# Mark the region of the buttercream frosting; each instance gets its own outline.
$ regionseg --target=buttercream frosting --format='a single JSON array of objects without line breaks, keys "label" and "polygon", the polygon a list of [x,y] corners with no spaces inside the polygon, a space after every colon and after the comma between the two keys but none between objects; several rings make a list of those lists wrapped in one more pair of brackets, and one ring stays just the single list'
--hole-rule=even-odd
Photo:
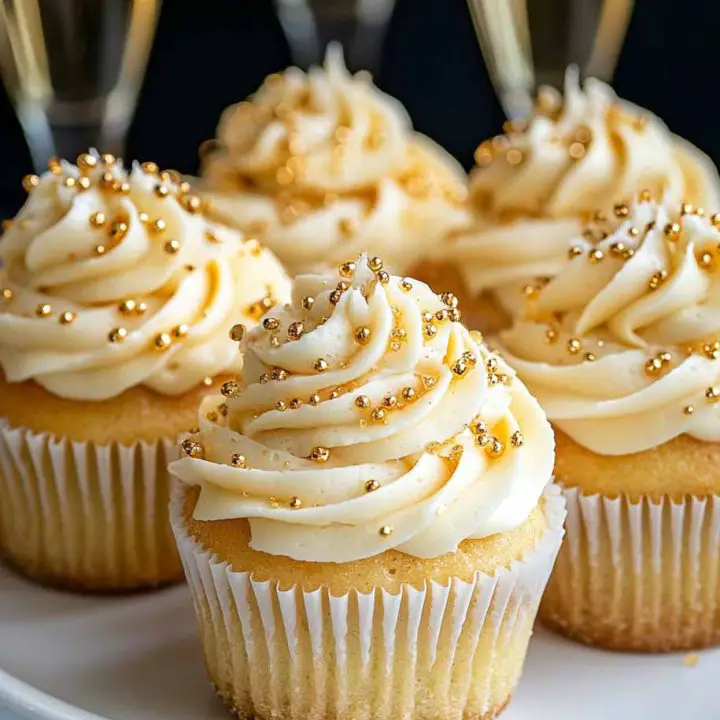
[{"label": "buttercream frosting", "polygon": [[618,228],[603,230],[596,225],[575,241],[570,260],[557,276],[527,298],[524,315],[500,335],[505,357],[537,397],[552,422],[575,441],[599,454],[622,455],[650,449],[683,434],[708,442],[720,442],[720,276],[720,215],[709,216],[688,205],[652,201],[645,196],[631,207],[619,204],[612,222]]},{"label": "buttercream frosting", "polygon": [[231,320],[256,321],[272,304],[289,299],[290,283],[275,257],[256,242],[246,242],[241,233],[206,219],[198,198],[174,171],[160,174],[154,163],[135,164],[128,173],[116,159],[91,153],[79,157],[79,166],[55,160],[43,176],[25,178],[31,195],[0,241],[0,364],[9,383],[32,379],[56,395],[76,400],[105,400],[139,384],[166,395],[182,394],[208,377],[242,369],[237,344],[227,335]]},{"label": "buttercream frosting", "polygon": [[614,202],[628,200],[643,188],[679,204],[683,200],[712,211],[720,208],[720,179],[710,159],[688,142],[672,134],[661,120],[646,110],[619,99],[608,85],[589,78],[581,89],[574,67],[567,72],[564,98],[550,87],[541,90],[535,113],[526,124],[510,123],[506,133],[481,144],[476,152],[477,166],[470,175],[470,201],[474,218],[470,227],[439,248],[444,257],[453,257],[470,290],[477,293],[490,289],[509,313],[517,312],[517,291],[530,277],[555,275],[565,264],[568,246],[579,232],[584,215],[593,212],[611,213]]},{"label": "buttercream frosting", "polygon": [[293,273],[332,266],[362,251],[383,252],[387,264],[401,272],[450,230],[467,223],[465,174],[457,162],[430,139],[414,131],[406,111],[398,101],[381,92],[364,77],[348,73],[338,49],[330,47],[324,68],[312,68],[307,74],[296,68],[269,77],[251,99],[228,108],[223,114],[217,132],[220,150],[209,155],[203,170],[212,212],[220,219],[261,237]]},{"label": "buttercream frosting", "polygon": [[361,258],[340,268],[340,274],[296,277],[292,304],[272,311],[246,337],[243,381],[224,386],[224,397],[207,398],[201,409],[199,431],[182,443],[187,456],[171,464],[171,471],[186,483],[201,486],[194,518],[206,521],[241,517],[250,521],[253,549],[307,561],[347,562],[394,550],[425,559],[453,552],[464,539],[480,538],[514,528],[528,518],[550,477],[554,460],[552,431],[540,407],[510,369],[459,322],[455,296],[434,294],[426,284],[389,275],[377,259]]}]

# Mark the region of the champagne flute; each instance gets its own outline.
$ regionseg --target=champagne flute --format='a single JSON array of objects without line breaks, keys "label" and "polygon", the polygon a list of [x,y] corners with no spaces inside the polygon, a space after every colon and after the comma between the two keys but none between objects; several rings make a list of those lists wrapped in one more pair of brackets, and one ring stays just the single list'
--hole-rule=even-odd
[{"label": "champagne flute", "polygon": [[593,76],[605,81],[611,80],[629,24],[634,4],[633,0],[544,0],[531,2],[527,0],[467,0],[490,76],[506,115],[512,120],[527,118],[532,111],[535,93],[538,87],[546,84],[561,89],[566,68],[571,64],[577,65],[582,77]]},{"label": "champagne flute", "polygon": [[53,155],[71,158],[93,146],[118,155],[123,155],[126,132],[133,117],[160,11],[161,0],[0,0],[0,71],[26,137],[36,171],[42,172]]}]

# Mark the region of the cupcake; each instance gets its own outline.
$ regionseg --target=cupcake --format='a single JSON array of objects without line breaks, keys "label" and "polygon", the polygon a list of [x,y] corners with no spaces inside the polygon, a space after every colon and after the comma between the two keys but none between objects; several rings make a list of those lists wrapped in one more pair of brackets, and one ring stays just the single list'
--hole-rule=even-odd
[{"label": "cupcake", "polygon": [[442,238],[449,230],[467,224],[465,171],[446,151],[413,129],[403,105],[374,87],[367,77],[349,74],[343,63],[341,51],[335,46],[329,48],[324,68],[313,68],[307,74],[294,67],[269,77],[249,100],[232,106],[223,113],[217,132],[216,151],[205,156],[203,174],[212,216],[266,242],[292,274],[336,266],[346,258],[363,251],[383,253],[387,264],[400,273]]},{"label": "cupcake", "polygon": [[426,284],[389,275],[379,258],[361,257],[329,275],[304,275],[295,280],[292,305],[272,311],[246,338],[244,379],[223,384],[222,396],[202,402],[199,431],[182,442],[186,456],[170,465],[180,481],[171,508],[172,522],[194,601],[211,681],[227,706],[239,717],[318,720],[326,718],[492,718],[506,705],[518,680],[539,601],[561,540],[564,506],[556,487],[548,485],[553,465],[553,435],[540,406],[506,366],[459,323],[456,298],[451,294],[435,295]]},{"label": "cupcake", "polygon": [[464,306],[466,323],[492,333],[507,325],[522,303],[522,291],[535,279],[555,276],[567,263],[569,245],[580,232],[582,223],[591,213],[610,216],[615,202],[629,200],[636,193],[645,189],[677,202],[685,201],[704,208],[720,208],[720,180],[712,162],[694,146],[669,132],[661,120],[645,110],[618,99],[610,87],[597,80],[587,79],[584,89],[580,88],[576,69],[570,67],[566,76],[565,99],[549,87],[541,90],[535,112],[527,123],[506,123],[506,133],[482,143],[475,153],[477,165],[470,177],[470,204],[474,218],[470,226],[436,249],[437,259],[419,271],[422,276],[454,288]]},{"label": "cupcake", "polygon": [[173,171],[160,173],[154,163],[135,164],[129,173],[115,157],[90,153],[79,156],[77,166],[54,159],[43,177],[27,176],[23,182],[30,195],[16,219],[6,227],[0,249],[0,557],[40,581],[83,590],[123,590],[166,583],[183,576],[166,513],[170,481],[166,466],[175,454],[177,437],[195,424],[199,400],[242,366],[236,343],[227,335],[232,319],[253,323],[276,302],[290,298],[290,283],[275,258],[255,242],[245,242],[241,234],[206,220],[198,199]]},{"label": "cupcake", "polygon": [[556,429],[557,442],[556,478],[568,502],[567,536],[540,612],[546,624],[577,640],[613,649],[654,652],[698,648],[720,643],[720,544],[720,287],[719,274],[720,216],[642,196],[632,207],[620,204],[605,231],[586,234],[573,247],[573,260],[552,280],[529,299],[525,315],[500,334],[505,357],[536,396]]}]

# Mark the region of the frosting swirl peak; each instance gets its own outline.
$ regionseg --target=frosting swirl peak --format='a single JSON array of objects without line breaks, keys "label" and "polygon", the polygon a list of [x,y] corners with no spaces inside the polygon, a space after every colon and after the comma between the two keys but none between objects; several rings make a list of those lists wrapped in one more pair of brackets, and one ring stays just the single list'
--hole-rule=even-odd
[{"label": "frosting swirl peak", "polygon": [[112,156],[89,153],[79,157],[78,166],[56,160],[42,177],[25,178],[31,196],[2,238],[0,256],[4,267],[0,272],[0,364],[9,382],[33,379],[54,394],[73,399],[104,400],[140,383],[166,395],[182,394],[206,378],[242,368],[236,345],[227,334],[231,318],[256,319],[274,303],[289,298],[290,284],[276,259],[255,242],[245,242],[240,232],[210,222],[203,214],[200,200],[174,170],[160,173],[155,163],[135,164],[129,173]]},{"label": "frosting swirl peak", "polygon": [[199,520],[249,518],[254,549],[300,560],[346,562],[394,549],[419,557],[435,557],[455,550],[464,539],[482,537],[518,526],[531,512],[552,472],[552,433],[539,406],[506,366],[460,324],[454,295],[435,295],[425,284],[388,275],[379,259],[362,257],[341,267],[339,277],[312,275],[296,278],[292,305],[273,311],[247,336],[243,383],[227,385],[218,413],[218,399],[208,398],[202,410],[200,434],[188,437],[183,446],[189,455],[170,466],[179,479],[202,487],[194,516]]}]

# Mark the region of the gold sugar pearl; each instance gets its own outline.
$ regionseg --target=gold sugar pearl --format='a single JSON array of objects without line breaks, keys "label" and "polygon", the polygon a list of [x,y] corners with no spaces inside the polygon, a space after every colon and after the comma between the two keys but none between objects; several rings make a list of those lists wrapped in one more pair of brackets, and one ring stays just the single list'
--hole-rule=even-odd
[{"label": "gold sugar pearl", "polygon": [[125,340],[128,334],[128,330],[122,327],[117,327],[110,331],[108,335],[108,340],[112,343],[119,343]]},{"label": "gold sugar pearl", "polygon": [[452,366],[452,372],[456,375],[460,376],[464,375],[467,371],[467,365],[464,360],[460,359],[455,362]]},{"label": "gold sugar pearl", "polygon": [[443,309],[438,311],[435,313],[435,319],[440,322],[444,322],[448,320],[449,318],[449,312],[447,309]]},{"label": "gold sugar pearl", "polygon": [[570,354],[576,354],[580,352],[581,348],[581,343],[579,339],[575,338],[570,338],[567,343],[567,349]]},{"label": "gold sugar pearl", "polygon": [[384,284],[388,284],[390,280],[390,276],[387,272],[383,270],[384,271],[379,271],[377,274],[377,278],[380,283]]},{"label": "gold sugar pearl", "polygon": [[374,256],[376,257],[369,258],[367,262],[369,269],[373,271],[373,272],[377,272],[383,269],[383,261],[380,257]]},{"label": "gold sugar pearl", "polygon": [[369,342],[371,335],[371,329],[366,326],[361,326],[356,329],[354,335],[355,341],[360,344],[363,345]]},{"label": "gold sugar pearl", "polygon": [[12,300],[14,296],[14,292],[9,288],[4,288],[1,292],[0,294],[4,302],[8,303]]},{"label": "gold sugar pearl", "polygon": [[263,320],[263,328],[269,331],[273,331],[278,329],[280,325],[279,320],[275,318],[270,317]]},{"label": "gold sugar pearl", "polygon": [[548,344],[552,344],[558,341],[558,332],[552,328],[547,328],[545,335],[545,339]]},{"label": "gold sugar pearl", "polygon": [[524,160],[524,153],[520,150],[516,148],[512,148],[507,151],[505,155],[505,159],[510,165],[515,166],[522,164]]},{"label": "gold sugar pearl", "polygon": [[692,204],[688,203],[683,203],[682,202],[680,212],[681,210],[681,215],[689,215],[694,213],[694,207]]},{"label": "gold sugar pearl", "polygon": [[673,222],[665,225],[664,229],[664,233],[669,240],[674,241],[678,240],[680,236],[681,232],[681,227],[679,223]]},{"label": "gold sugar pearl", "polygon": [[504,452],[505,448],[504,444],[497,438],[492,438],[488,444],[484,448],[487,455],[491,458],[497,458],[501,456]]},{"label": "gold sugar pearl", "polygon": [[169,193],[168,187],[162,184],[159,184],[154,187],[154,192],[157,197],[164,198],[168,197]]},{"label": "gold sugar pearl", "polygon": [[436,336],[437,332],[436,326],[430,323],[424,325],[423,331],[424,335],[428,340]]},{"label": "gold sugar pearl", "polygon": [[717,401],[720,397],[720,389],[716,387],[712,386],[706,389],[705,393],[705,397],[709,402],[713,402]]},{"label": "gold sugar pearl", "polygon": [[432,322],[434,317],[432,313],[428,311],[424,311],[421,316],[423,321],[427,323]]},{"label": "gold sugar pearl", "polygon": [[371,402],[369,397],[365,395],[361,395],[355,398],[355,404],[358,408],[365,409],[370,406]]},{"label": "gold sugar pearl", "polygon": [[91,214],[89,218],[89,222],[91,226],[95,228],[99,228],[103,227],[106,222],[106,216],[102,211],[98,211]]},{"label": "gold sugar pearl", "polygon": [[189,327],[186,323],[182,323],[172,328],[171,333],[174,338],[180,339],[186,337],[189,332]]},{"label": "gold sugar pearl", "polygon": [[248,466],[247,461],[244,455],[237,453],[233,453],[231,456],[231,466],[235,468],[243,469],[247,469]]},{"label": "gold sugar pearl", "polygon": [[380,483],[374,479],[367,480],[364,485],[365,492],[372,492],[378,490],[380,487]]},{"label": "gold sugar pearl", "polygon": [[101,188],[104,190],[112,190],[115,183],[115,178],[111,172],[104,172],[101,178]]},{"label": "gold sugar pearl", "polygon": [[282,381],[286,380],[288,376],[287,371],[282,368],[273,368],[271,372],[271,376],[273,380]]},{"label": "gold sugar pearl", "polygon": [[41,304],[36,307],[35,311],[35,315],[39,318],[45,318],[51,315],[52,309],[51,305],[47,304]]},{"label": "gold sugar pearl", "polygon": [[271,336],[269,339],[269,343],[272,348],[276,348],[280,347],[280,341],[278,337],[276,336]]},{"label": "gold sugar pearl", "polygon": [[75,178],[73,177],[67,177],[63,179],[63,185],[68,188],[73,188],[76,186],[77,182]]},{"label": "gold sugar pearl", "polygon": [[226,403],[222,403],[218,406],[218,410],[221,416],[227,416],[228,412],[228,407]]},{"label": "gold sugar pearl", "polygon": [[304,310],[311,310],[314,304],[314,298],[307,296],[302,299],[301,304]]},{"label": "gold sugar pearl", "polygon": [[627,205],[623,203],[616,203],[613,209],[614,213],[617,218],[623,218],[629,216],[629,209]]},{"label": "gold sugar pearl", "polygon": [[703,252],[698,260],[699,267],[706,269],[710,268],[713,264],[713,255],[707,252]]},{"label": "gold sugar pearl", "polygon": [[154,349],[160,352],[163,352],[169,349],[172,343],[172,338],[169,333],[162,332],[156,335],[153,341]]},{"label": "gold sugar pearl", "polygon": [[296,409],[300,408],[303,404],[303,401],[299,398],[293,398],[289,403],[290,410],[291,409]]},{"label": "gold sugar pearl", "polygon": [[97,166],[98,162],[97,157],[89,153],[83,153],[77,157],[76,163],[79,168],[83,171],[87,171],[91,170]]},{"label": "gold sugar pearl", "polygon": [[261,374],[258,380],[259,384],[265,384],[270,381],[270,377],[268,373],[265,373]]},{"label": "gold sugar pearl", "polygon": [[457,296],[451,292],[444,292],[439,296],[442,303],[451,308],[457,308],[459,303]]},{"label": "gold sugar pearl", "polygon": [[413,287],[411,282],[406,278],[405,278],[400,281],[399,285],[400,289],[404,292],[409,292],[412,288]]},{"label": "gold sugar pearl", "polygon": [[356,267],[355,262],[347,262],[340,265],[338,269],[339,274],[343,277],[350,278],[355,271]]},{"label": "gold sugar pearl", "polygon": [[379,529],[379,534],[383,537],[387,537],[391,536],[393,532],[393,528],[391,526],[385,525]]},{"label": "gold sugar pearl", "polygon": [[116,241],[120,240],[128,231],[128,224],[122,221],[119,221],[112,224],[108,230],[108,233],[111,238]]},{"label": "gold sugar pearl", "polygon": [[580,246],[571,246],[568,250],[568,257],[571,259],[581,256],[583,253],[583,248]]},{"label": "gold sugar pearl", "polygon": [[206,419],[212,423],[216,423],[218,420],[218,413],[214,411],[212,411],[208,413],[207,412]]},{"label": "gold sugar pearl", "polygon": [[102,153],[100,156],[100,160],[103,165],[107,167],[111,167],[116,163],[116,159],[114,155],[110,153]]},{"label": "gold sugar pearl", "polygon": [[194,440],[186,439],[181,444],[182,451],[193,459],[203,459],[205,455],[205,450],[202,444]]},{"label": "gold sugar pearl", "polygon": [[584,144],[580,142],[574,142],[570,144],[568,150],[568,154],[572,160],[577,160],[582,159],[586,153],[586,148]]},{"label": "gold sugar pearl", "polygon": [[308,459],[315,462],[320,463],[325,463],[329,461],[330,455],[330,450],[327,448],[321,446],[317,446],[312,448]]},{"label": "gold sugar pearl", "polygon": [[164,251],[169,254],[177,254],[179,251],[181,246],[179,241],[175,239],[166,242],[163,247]]},{"label": "gold sugar pearl", "polygon": [[278,411],[282,412],[286,410],[287,409],[287,405],[283,400],[276,402],[275,409]]},{"label": "gold sugar pearl", "polygon": [[590,352],[586,352],[583,356],[583,360],[586,362],[594,362],[597,358],[597,357],[594,353]]},{"label": "gold sugar pearl", "polygon": [[342,297],[342,292],[336,289],[331,292],[329,296],[329,300],[331,304],[336,305],[339,303]]},{"label": "gold sugar pearl", "polygon": [[72,324],[77,318],[77,314],[71,311],[65,311],[59,316],[59,320],[60,324],[65,325]]},{"label": "gold sugar pearl", "polygon": [[84,191],[88,190],[91,186],[91,182],[90,178],[86,177],[81,177],[77,179],[76,184],[79,190],[80,191]]},{"label": "gold sugar pearl", "polygon": [[720,358],[720,341],[714,341],[716,342],[704,344],[702,349],[704,354],[708,359],[715,360]]},{"label": "gold sugar pearl", "polygon": [[594,249],[589,252],[588,258],[591,263],[595,264],[603,260],[605,256],[602,250],[598,249]]},{"label": "gold sugar pearl", "polygon": [[165,221],[161,218],[156,218],[152,223],[150,227],[151,232],[158,233],[164,232],[167,226]]},{"label": "gold sugar pearl", "polygon": [[208,387],[212,386],[213,382],[212,378],[208,376],[207,375],[204,379],[203,377],[202,384],[207,387]]},{"label": "gold sugar pearl", "polygon": [[101,256],[106,255],[104,254],[108,251],[107,250],[106,246],[102,244],[99,244],[95,246],[93,250],[96,255]]},{"label": "gold sugar pearl", "polygon": [[648,289],[651,291],[656,291],[667,279],[669,273],[665,270],[660,270],[653,273],[650,278],[648,282]]},{"label": "gold sugar pearl", "polygon": [[460,312],[457,308],[451,308],[449,311],[449,320],[452,322],[459,322],[461,317],[461,313]]},{"label": "gold sugar pearl", "polygon": [[388,409],[392,409],[396,407],[398,403],[397,398],[393,395],[386,395],[382,401],[383,407]]},{"label": "gold sugar pearl", "polygon": [[383,408],[375,408],[371,414],[371,421],[378,424],[386,422],[387,417],[387,411]]},{"label": "gold sugar pearl", "polygon": [[326,360],[322,358],[318,358],[314,364],[314,368],[316,372],[325,372],[329,366]]},{"label": "gold sugar pearl", "polygon": [[138,217],[139,221],[143,223],[148,223],[149,221],[149,217],[148,213],[144,212],[139,212]]},{"label": "gold sugar pearl", "polygon": [[522,447],[524,444],[524,437],[520,430],[513,432],[510,438],[510,441],[513,447],[518,448]]},{"label": "gold sugar pearl", "polygon": [[182,198],[182,205],[185,210],[192,214],[200,213],[202,206],[202,201],[198,196],[194,195],[184,195]]},{"label": "gold sugar pearl", "polygon": [[488,428],[486,423],[480,420],[474,420],[471,424],[470,429],[473,434],[478,435],[488,435]]},{"label": "gold sugar pearl", "polygon": [[136,310],[137,314],[141,315],[145,313],[147,311],[148,307],[146,303],[145,302],[141,302],[136,304]]},{"label": "gold sugar pearl", "polygon": [[222,384],[221,389],[221,394],[226,397],[232,398],[237,396],[240,390],[239,384],[235,381],[227,381]]},{"label": "gold sugar pearl", "polygon": [[401,394],[404,401],[410,403],[414,402],[417,398],[417,394],[414,388],[410,387],[404,387]]},{"label": "gold sugar pearl", "polygon": [[308,403],[313,406],[316,406],[320,404],[321,400],[320,396],[317,394],[312,394],[308,399]]},{"label": "gold sugar pearl", "polygon": [[246,334],[246,329],[245,325],[241,324],[236,324],[231,327],[229,334],[230,339],[237,342],[241,342],[244,338]]},{"label": "gold sugar pearl", "polygon": [[293,496],[290,501],[289,505],[291,509],[299,509],[302,507],[302,503],[300,499],[296,496]]},{"label": "gold sugar pearl", "polygon": [[684,407],[683,411],[685,415],[692,415],[695,411],[694,407],[692,405],[688,405]]},{"label": "gold sugar pearl", "polygon": [[302,322],[296,321],[291,323],[288,327],[287,333],[288,339],[292,341],[296,341],[300,339],[303,335],[304,331],[304,326]]}]

